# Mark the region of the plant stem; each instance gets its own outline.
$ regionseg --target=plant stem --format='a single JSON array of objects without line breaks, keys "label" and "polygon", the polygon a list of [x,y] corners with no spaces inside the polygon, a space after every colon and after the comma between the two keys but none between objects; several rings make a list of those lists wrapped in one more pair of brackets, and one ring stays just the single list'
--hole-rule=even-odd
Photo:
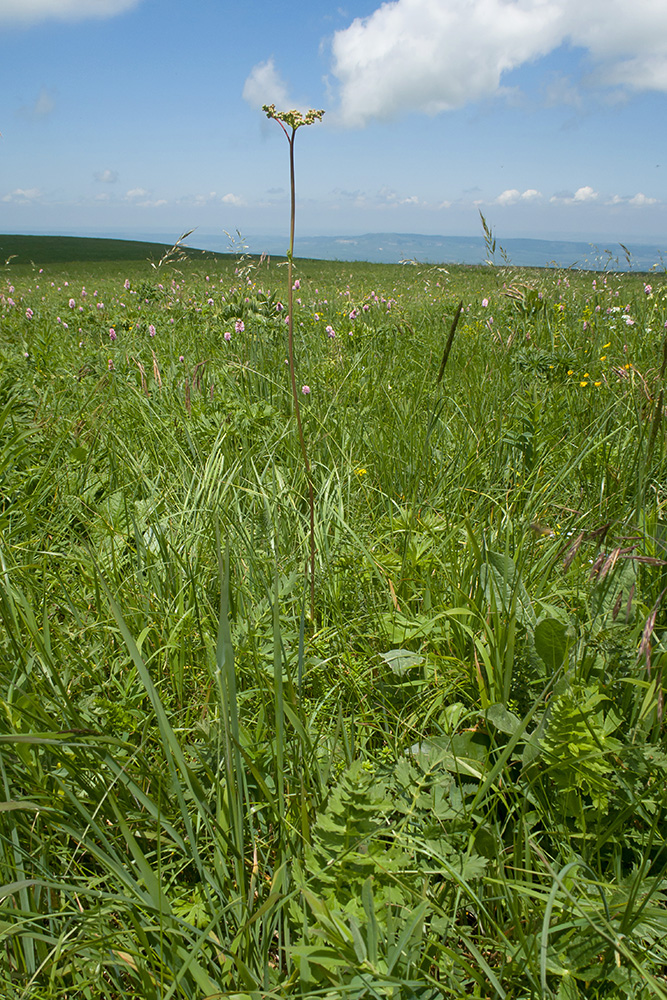
[{"label": "plant stem", "polygon": [[309,498],[310,538],[310,603],[311,621],[315,621],[315,539],[314,516],[314,496],[311,467],[307,452],[303,430],[295,371],[293,341],[293,261],[296,199],[295,194],[295,177],[294,144],[297,128],[292,128],[291,136],[282,126],[288,139],[290,152],[290,190],[291,200],[290,223],[290,238],[288,254],[288,356],[292,395],[301,451],[307,478]]}]

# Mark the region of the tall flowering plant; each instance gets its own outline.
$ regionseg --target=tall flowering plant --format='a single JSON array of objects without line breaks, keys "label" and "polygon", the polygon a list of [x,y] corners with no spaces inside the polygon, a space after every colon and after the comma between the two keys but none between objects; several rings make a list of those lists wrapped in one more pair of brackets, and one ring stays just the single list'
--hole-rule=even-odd
[{"label": "tall flowering plant", "polygon": [[314,623],[315,569],[314,497],[311,468],[304,439],[294,361],[293,338],[293,259],[295,224],[295,207],[296,203],[294,146],[297,130],[301,127],[321,120],[324,114],[323,110],[310,109],[304,114],[296,110],[284,111],[276,111],[275,104],[262,106],[264,111],[269,119],[276,120],[286,136],[289,146],[290,174],[290,229],[289,248],[287,253],[288,271],[288,358],[293,404],[297,426],[300,446],[307,477],[309,494],[310,532],[310,603],[311,619]]}]

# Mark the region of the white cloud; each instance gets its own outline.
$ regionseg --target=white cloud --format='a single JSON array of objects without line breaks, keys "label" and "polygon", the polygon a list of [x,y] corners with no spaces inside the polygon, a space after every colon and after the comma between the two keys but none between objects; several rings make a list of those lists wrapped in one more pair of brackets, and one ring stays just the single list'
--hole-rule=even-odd
[{"label": "white cloud", "polygon": [[139,4],[142,0],[0,0],[0,23],[34,24],[41,21],[54,19],[58,20],[75,21],[90,18],[105,18],[117,15],[131,9]]},{"label": "white cloud", "polygon": [[19,113],[22,117],[34,120],[40,120],[46,118],[55,110],[56,104],[54,96],[43,86],[33,104],[23,106],[19,109]]},{"label": "white cloud", "polygon": [[554,195],[550,199],[550,203],[570,204],[581,204],[596,201],[599,197],[599,193],[594,190],[591,186],[582,186],[576,190],[573,195],[571,192],[560,192]]},{"label": "white cloud", "polygon": [[239,196],[232,193],[229,193],[221,197],[222,203],[230,205],[238,206],[242,206],[244,202],[243,198]]},{"label": "white cloud", "polygon": [[577,189],[572,200],[577,203],[592,201],[598,199],[598,194],[591,186],[584,186]]},{"label": "white cloud", "polygon": [[631,205],[640,207],[653,205],[657,203],[657,199],[655,198],[645,196],[643,193],[639,192],[628,200]]},{"label": "white cloud", "polygon": [[526,202],[531,202],[542,198],[542,193],[535,189],[527,189],[522,193],[515,189],[508,189],[500,194],[495,200],[495,204],[502,206],[513,206],[521,201]]},{"label": "white cloud", "polygon": [[[637,0],[631,5],[622,0],[481,0],[394,0],[382,4],[370,17],[355,19],[349,27],[333,34],[333,72],[340,83],[339,119],[348,126],[364,126],[373,118],[388,120],[413,110],[433,115],[500,92],[502,75],[565,44],[586,49],[596,64],[600,83],[628,88],[667,90],[667,4],[662,0]],[[569,92],[567,101],[574,103],[574,96]]]},{"label": "white cloud", "polygon": [[[406,196],[400,194],[394,190],[383,186],[376,194],[374,200],[375,204],[381,207],[392,207],[402,205],[416,206],[420,204],[419,196],[413,195]],[[361,197],[364,202],[366,197]]]},{"label": "white cloud", "polygon": [[245,82],[242,94],[244,100],[255,109],[261,109],[264,104],[275,104],[279,110],[288,108],[290,104],[287,87],[275,67],[274,59],[270,57],[267,61],[256,64],[251,71]]},{"label": "white cloud", "polygon": [[24,189],[17,188],[14,191],[3,196],[2,201],[21,204],[26,204],[31,203],[41,198],[41,192],[38,188]]},{"label": "white cloud", "polygon": [[528,189],[523,192],[521,196],[522,200],[527,201],[532,201],[537,200],[542,198],[541,192],[535,189]]},{"label": "white cloud", "polygon": [[622,196],[615,193],[605,204],[610,206],[629,205],[636,207],[652,206],[658,203],[657,198],[649,197],[640,192],[633,196]]},{"label": "white cloud", "polygon": [[508,206],[516,204],[520,200],[521,196],[520,192],[516,189],[509,189],[501,193],[496,200],[497,205]]},{"label": "white cloud", "polygon": [[160,207],[168,203],[166,199],[150,199],[150,192],[142,188],[138,187],[127,191],[125,195],[125,199],[133,204],[131,205],[141,208],[151,208]]},{"label": "white cloud", "polygon": [[95,173],[94,177],[96,181],[107,184],[112,184],[117,182],[119,176],[117,171],[108,168],[106,169]]}]

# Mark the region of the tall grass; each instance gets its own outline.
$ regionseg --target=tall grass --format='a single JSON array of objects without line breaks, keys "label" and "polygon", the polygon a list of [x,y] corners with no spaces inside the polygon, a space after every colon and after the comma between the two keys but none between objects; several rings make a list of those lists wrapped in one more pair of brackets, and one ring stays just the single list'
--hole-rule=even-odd
[{"label": "tall grass", "polygon": [[309,628],[302,556],[310,533],[309,482],[295,428],[280,301],[284,270],[256,259],[239,273],[226,261],[86,270],[9,266],[2,277],[0,368],[0,781],[0,983],[7,998],[399,997],[412,998],[665,997],[665,751],[663,730],[665,549],[664,329],[667,313],[664,276],[302,263],[294,314],[293,357],[311,390],[300,408],[316,497],[317,608]]}]

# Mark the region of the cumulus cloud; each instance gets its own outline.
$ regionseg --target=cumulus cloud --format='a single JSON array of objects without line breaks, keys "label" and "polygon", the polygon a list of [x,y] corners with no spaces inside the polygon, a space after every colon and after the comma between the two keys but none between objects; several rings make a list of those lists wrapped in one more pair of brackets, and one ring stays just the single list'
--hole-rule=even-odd
[{"label": "cumulus cloud", "polygon": [[138,6],[141,0],[0,0],[0,23],[31,24],[46,20],[57,20],[74,21],[92,18],[105,18],[114,16]]},{"label": "cumulus cloud", "polygon": [[591,186],[582,186],[573,193],[569,192],[561,192],[554,195],[550,198],[551,203],[572,204],[578,204],[589,203],[598,199],[599,195]]},{"label": "cumulus cloud", "polygon": [[149,192],[142,188],[138,187],[133,189],[128,190],[125,197],[129,200],[134,200],[146,197]]},{"label": "cumulus cloud", "polygon": [[117,171],[108,168],[104,170],[96,172],[94,176],[96,181],[107,184],[112,184],[117,182],[119,176]]},{"label": "cumulus cloud", "polygon": [[255,109],[261,109],[264,104],[275,104],[280,110],[289,107],[289,97],[287,87],[275,66],[274,59],[270,57],[267,61],[256,64],[251,71],[245,82],[242,94],[244,100]]},{"label": "cumulus cloud", "polygon": [[598,194],[591,186],[582,186],[575,193],[573,199],[574,202],[589,202],[598,198]]},{"label": "cumulus cloud", "polygon": [[14,191],[3,196],[2,201],[21,204],[28,204],[40,199],[41,195],[41,191],[37,188],[25,189],[17,188]]},{"label": "cumulus cloud", "polygon": [[348,28],[335,32],[332,43],[333,72],[340,84],[339,119],[348,126],[364,126],[373,118],[388,120],[414,110],[433,115],[500,92],[502,75],[565,44],[587,49],[596,66],[600,83],[635,89],[667,90],[667,4],[662,0],[637,0],[632,5],[620,0],[516,0],[394,0],[382,4],[370,17],[355,19]]},{"label": "cumulus cloud", "polygon": [[516,189],[508,189],[501,193],[496,200],[497,205],[508,206],[516,204],[520,199],[520,192]]},{"label": "cumulus cloud", "polygon": [[531,202],[542,198],[542,193],[535,189],[527,189],[522,193],[515,189],[508,189],[500,194],[495,200],[495,203],[501,206],[511,206],[521,202]]},{"label": "cumulus cloud", "polygon": [[242,206],[244,202],[243,198],[233,193],[228,193],[221,197],[222,204],[237,206]]},{"label": "cumulus cloud", "polygon": [[651,206],[657,204],[657,199],[652,197],[647,196],[640,191],[633,196],[623,196],[615,194],[605,203],[610,206],[625,205],[631,205],[636,207]]},{"label": "cumulus cloud", "polygon": [[657,198],[647,197],[643,193],[639,192],[632,197],[628,199],[628,203],[634,206],[640,206],[638,207],[654,205],[657,203]]}]

